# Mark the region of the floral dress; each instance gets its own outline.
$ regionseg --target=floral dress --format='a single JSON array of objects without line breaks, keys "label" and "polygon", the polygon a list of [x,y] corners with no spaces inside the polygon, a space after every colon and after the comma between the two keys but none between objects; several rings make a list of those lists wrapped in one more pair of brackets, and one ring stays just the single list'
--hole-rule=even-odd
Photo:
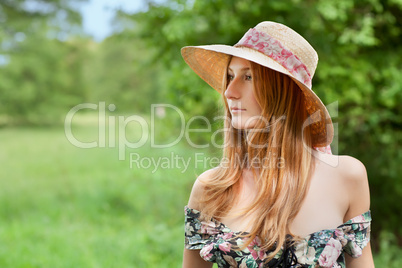
[{"label": "floral dress", "polygon": [[323,267],[334,268],[336,267],[345,268],[345,252],[354,257],[358,257],[362,255],[362,249],[368,244],[370,237],[371,215],[369,211],[357,216],[336,228],[323,230],[310,234],[292,246],[283,246],[276,256],[268,263],[264,263],[268,253],[260,249],[261,243],[261,239],[257,237],[243,250],[238,250],[246,238],[235,237],[243,232],[235,232],[231,230],[224,224],[214,219],[208,221],[204,220],[200,212],[185,206],[185,248],[192,250],[200,250],[200,255],[204,260],[217,263],[219,267],[239,267],[243,268],[276,267],[304,268]]}]

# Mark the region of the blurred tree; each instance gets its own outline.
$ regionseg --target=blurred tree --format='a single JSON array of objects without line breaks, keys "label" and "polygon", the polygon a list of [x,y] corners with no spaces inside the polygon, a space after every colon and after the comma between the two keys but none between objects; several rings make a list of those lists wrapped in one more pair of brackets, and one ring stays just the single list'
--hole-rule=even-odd
[{"label": "blurred tree", "polygon": [[218,113],[216,107],[218,96],[186,66],[180,55],[180,48],[187,45],[196,45],[220,43],[227,44],[235,44],[248,29],[265,20],[271,20],[286,24],[297,31],[309,41],[318,52],[320,60],[317,72],[313,81],[314,89],[326,105],[338,101],[339,113],[334,115],[334,121],[339,127],[339,142],[334,149],[335,153],[349,154],[361,159],[368,171],[372,192],[372,210],[375,220],[374,235],[379,234],[379,230],[388,230],[402,232],[399,224],[402,220],[399,201],[402,197],[402,181],[398,178],[402,171],[402,151],[400,147],[402,136],[402,78],[400,74],[402,69],[402,41],[401,37],[402,25],[402,2],[398,0],[315,0],[311,1],[291,0],[286,1],[280,0],[265,1],[245,0],[234,1],[226,0],[167,0],[160,4],[149,0],[147,12],[132,14],[120,14],[121,18],[132,19],[141,38],[156,51],[154,59],[165,66],[166,71],[158,75],[169,102],[178,106],[185,110],[188,117],[203,114],[211,119]]},{"label": "blurred tree", "polygon": [[94,102],[104,101],[115,104],[118,111],[141,113],[149,113],[151,103],[156,103],[159,99],[159,80],[155,77],[160,74],[159,65],[148,61],[152,58],[153,48],[146,47],[142,40],[135,36],[116,33],[97,46],[87,67],[87,78],[90,80],[91,94],[89,101]]},{"label": "blurred tree", "polygon": [[[76,26],[81,24],[81,16],[74,6],[80,3],[89,1],[87,0],[75,0],[71,1],[67,0],[54,0],[50,1],[42,0],[0,0],[0,20],[2,24],[0,31],[0,41],[6,41],[10,42],[17,41],[24,35],[28,35],[37,31],[37,27],[44,21],[51,25],[54,31],[49,34],[61,38],[75,30],[76,31],[80,31],[80,27]],[[4,49],[4,45],[3,43],[2,49]]]},{"label": "blurred tree", "polygon": [[[2,5],[0,9],[0,19],[6,22],[4,28],[0,29],[0,40],[2,44],[0,48],[0,124],[49,124],[58,123],[71,107],[83,102],[97,103],[101,101],[115,104],[118,111],[126,112],[149,113],[150,104],[158,101],[160,93],[159,79],[154,78],[161,73],[154,61],[150,61],[154,52],[153,48],[148,46],[136,35],[121,33],[117,33],[100,43],[95,43],[83,34],[81,24],[81,18],[75,9],[75,5],[85,0],[67,1],[62,0],[52,1],[1,1]],[[123,19],[115,22],[122,23]]]},{"label": "blurred tree", "polygon": [[62,118],[69,109],[79,103],[84,102],[89,91],[85,77],[83,77],[82,67],[84,62],[87,57],[85,51],[89,44],[87,40],[74,39],[67,42],[63,42],[56,39],[50,39],[38,33],[39,34],[27,36],[25,40],[19,44],[18,49],[14,49],[9,55],[11,60],[8,64],[0,67],[0,114],[8,116],[3,118],[3,124],[52,124],[62,122]]},{"label": "blurred tree", "polygon": [[72,106],[84,100],[87,92],[82,75],[81,68],[89,42],[83,38],[70,39],[71,33],[80,34],[81,17],[72,5],[84,0],[68,1],[64,0],[46,1],[9,1],[1,0],[0,5],[0,18],[3,26],[0,30],[0,114],[0,124],[20,123],[48,124],[60,119],[67,108]]}]

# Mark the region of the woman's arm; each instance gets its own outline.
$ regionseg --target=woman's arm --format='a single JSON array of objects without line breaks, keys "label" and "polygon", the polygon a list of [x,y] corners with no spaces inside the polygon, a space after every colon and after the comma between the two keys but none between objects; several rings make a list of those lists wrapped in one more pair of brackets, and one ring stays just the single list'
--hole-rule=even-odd
[{"label": "woman's arm", "polygon": [[[189,200],[188,205],[191,209],[201,210],[199,201],[201,198],[204,190],[204,186],[206,182],[210,177],[212,173],[212,170],[208,170],[199,176],[195,182],[192,189]],[[208,262],[201,258],[200,254],[200,250],[192,250],[184,249],[183,256],[183,268],[208,268],[212,267],[213,263]]]},{"label": "woman's arm", "polygon": [[205,261],[205,260],[201,258],[200,253],[199,255],[200,250],[192,250],[184,249],[183,256],[183,268],[208,268],[212,267],[213,263]]},{"label": "woman's arm", "polygon": [[[344,221],[346,221],[369,210],[370,206],[370,195],[367,174],[365,166],[358,160],[352,157],[347,157],[345,160],[345,165],[342,170],[346,173],[344,175],[347,192],[349,199],[349,208],[345,215]],[[372,255],[370,243],[369,242],[365,248],[364,248],[360,257],[356,258],[351,257],[349,254],[345,254],[346,266],[348,268],[374,268],[374,263]]]},{"label": "woman's arm", "polygon": [[362,254],[360,257],[356,258],[351,257],[349,254],[345,254],[346,267],[349,268],[375,268],[374,264],[371,249],[370,243],[363,249]]}]

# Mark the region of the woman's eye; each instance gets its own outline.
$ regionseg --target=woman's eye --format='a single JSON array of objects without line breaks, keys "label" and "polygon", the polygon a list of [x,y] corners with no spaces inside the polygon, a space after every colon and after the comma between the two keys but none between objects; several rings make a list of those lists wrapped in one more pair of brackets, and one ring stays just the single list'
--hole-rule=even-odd
[{"label": "woman's eye", "polygon": [[227,77],[228,81],[231,81],[235,78],[231,75],[228,75]]},{"label": "woman's eye", "polygon": [[252,80],[252,76],[250,75],[246,75],[245,78],[247,81],[251,81]]}]

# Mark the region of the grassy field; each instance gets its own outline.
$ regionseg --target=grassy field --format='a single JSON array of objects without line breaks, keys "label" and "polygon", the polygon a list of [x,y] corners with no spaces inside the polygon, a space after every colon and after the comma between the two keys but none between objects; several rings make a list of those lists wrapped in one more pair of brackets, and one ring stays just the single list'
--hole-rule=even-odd
[{"label": "grassy field", "polygon": [[[180,267],[183,244],[183,207],[186,203],[194,178],[206,168],[195,163],[195,150],[190,150],[186,144],[179,144],[171,148],[163,149],[151,149],[148,143],[140,148],[127,150],[125,160],[119,160],[117,148],[97,148],[87,149],[77,148],[68,141],[62,128],[45,129],[35,128],[0,129],[1,150],[0,189],[0,267],[25,268],[33,267],[70,268],[85,267]],[[130,154],[149,159],[162,160],[173,157],[191,160],[187,171],[180,165],[159,167],[143,162],[142,166],[130,165]],[[381,254],[375,254],[377,267],[401,267],[394,259],[401,251],[386,242],[382,247]],[[90,124],[83,124],[74,128],[76,138],[87,142],[96,140],[98,128]],[[197,150],[198,153],[209,154],[205,151]]]},{"label": "grassy field", "polygon": [[[183,207],[186,203],[196,172],[203,170],[194,166],[194,154],[181,144],[177,145],[172,148],[152,150],[148,143],[140,148],[127,150],[125,160],[119,160],[117,148],[100,148],[84,149],[75,147],[67,140],[63,128],[45,129],[0,129],[1,150],[0,157],[2,164],[0,182],[0,267],[119,267],[180,267],[183,244]],[[165,160],[172,157],[190,159],[191,163],[186,171],[179,165],[161,168],[149,163],[153,159]],[[90,125],[74,127],[74,135],[81,141],[93,141],[97,139],[97,127]],[[151,160],[130,165],[130,154]]]}]

